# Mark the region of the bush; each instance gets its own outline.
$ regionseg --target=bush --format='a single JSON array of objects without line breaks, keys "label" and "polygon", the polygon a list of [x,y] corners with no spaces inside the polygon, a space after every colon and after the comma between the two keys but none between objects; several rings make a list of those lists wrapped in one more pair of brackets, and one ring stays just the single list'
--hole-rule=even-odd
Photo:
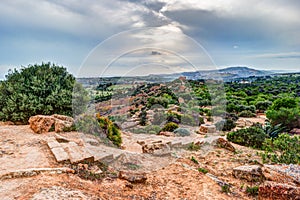
[{"label": "bush", "polygon": [[122,141],[121,134],[119,128],[111,121],[106,117],[97,116],[97,119],[101,128],[104,129],[108,139],[112,141],[113,143],[119,147],[121,145]]},{"label": "bush", "polygon": [[261,128],[253,126],[245,129],[241,129],[234,132],[231,132],[227,134],[227,139],[232,142],[243,146],[251,147],[261,149],[264,142],[267,137],[268,137]]},{"label": "bush", "polygon": [[167,131],[172,132],[176,129],[179,128],[178,124],[177,124],[173,122],[169,122],[166,124],[165,125],[162,129],[161,131]]},{"label": "bush", "polygon": [[280,124],[285,127],[289,130],[294,129],[292,128],[300,127],[299,121],[300,117],[300,112],[298,108],[281,108],[278,110],[268,110],[266,114],[267,118],[271,120],[271,124],[274,126],[278,124]]},{"label": "bush", "polygon": [[300,164],[300,136],[291,136],[287,134],[280,134],[277,138],[273,140],[271,139],[267,139],[264,144],[264,146],[265,152],[261,154],[264,163],[265,162],[281,163],[290,164]]},{"label": "bush", "polygon": [[175,135],[181,136],[182,137],[186,136],[190,136],[190,134],[191,134],[189,130],[184,128],[178,128],[174,130]]},{"label": "bush", "polygon": [[228,131],[229,131],[236,127],[236,123],[231,119],[226,119],[228,120],[222,120],[216,123],[215,125],[217,130]]},{"label": "bush", "polygon": [[251,196],[257,196],[258,194],[259,188],[260,187],[256,186],[251,187],[247,186],[246,191],[247,194]]},{"label": "bush", "polygon": [[155,115],[154,113],[152,124],[155,125],[159,125],[163,124],[166,120],[167,119],[167,115],[161,112],[155,112]]},{"label": "bush", "polygon": [[104,133],[101,129],[97,120],[96,117],[89,115],[82,115],[75,120],[75,124],[76,130],[87,134],[91,134],[99,136],[102,136]]},{"label": "bush", "polygon": [[256,114],[248,110],[243,110],[245,111],[240,112],[238,116],[241,117],[256,117]]},{"label": "bush", "polygon": [[54,114],[59,114],[71,116],[72,114],[72,97],[73,89],[80,94],[75,97],[81,97],[81,99],[76,98],[73,102],[75,109],[75,115],[83,112],[88,100],[85,96],[87,92],[84,92],[83,88],[76,84],[75,78],[67,72],[66,68],[47,63],[43,63],[40,65],[30,65],[26,68],[19,70],[9,71],[5,81],[0,82],[0,120],[4,121],[9,120],[15,122],[27,123],[29,117],[39,114],[49,115]]},{"label": "bush", "polygon": [[194,118],[193,117],[193,116],[186,114],[185,114],[181,116],[181,124],[193,126],[197,125],[197,124]]}]

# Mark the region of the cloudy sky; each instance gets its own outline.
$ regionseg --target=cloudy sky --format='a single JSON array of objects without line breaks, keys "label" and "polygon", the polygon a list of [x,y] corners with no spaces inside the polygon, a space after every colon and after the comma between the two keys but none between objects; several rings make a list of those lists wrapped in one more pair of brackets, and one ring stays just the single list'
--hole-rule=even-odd
[{"label": "cloudy sky", "polygon": [[70,72],[78,76],[94,76],[105,72],[107,75],[161,73],[181,71],[191,71],[196,69],[221,68],[229,66],[247,66],[258,69],[292,70],[300,71],[300,1],[295,0],[172,0],[27,0],[0,0],[0,77],[4,76],[8,69],[31,64],[50,61],[67,67]]}]

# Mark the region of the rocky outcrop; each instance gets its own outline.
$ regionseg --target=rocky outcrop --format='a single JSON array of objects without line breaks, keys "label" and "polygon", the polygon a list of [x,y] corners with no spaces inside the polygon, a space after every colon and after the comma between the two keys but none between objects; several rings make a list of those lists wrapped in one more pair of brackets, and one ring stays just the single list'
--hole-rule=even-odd
[{"label": "rocky outcrop", "polygon": [[260,182],[264,180],[265,178],[262,171],[262,167],[258,165],[243,165],[245,166],[240,166],[233,169],[233,175],[235,178],[244,179],[250,182]]},{"label": "rocky outcrop", "polygon": [[145,183],[147,179],[146,173],[139,173],[128,171],[121,171],[120,170],[118,178],[126,180],[132,183]]},{"label": "rocky outcrop", "polygon": [[53,117],[55,120],[55,132],[62,132],[66,129],[71,128],[74,123],[74,119],[72,117],[61,115],[55,114],[50,117]]},{"label": "rocky outcrop", "polygon": [[174,135],[174,133],[173,132],[163,131],[161,132],[159,132],[158,135],[160,135],[168,137],[173,137]]},{"label": "rocky outcrop", "polygon": [[199,129],[199,132],[202,133],[215,133],[216,131],[216,126],[215,125],[203,124],[202,124]]},{"label": "rocky outcrop", "polygon": [[171,146],[170,142],[166,143],[164,143],[161,141],[153,141],[155,142],[147,143],[139,143],[142,145],[142,149],[143,153],[158,154],[162,154],[171,152],[170,151],[170,144]]},{"label": "rocky outcrop", "polygon": [[218,138],[216,141],[216,145],[219,147],[226,149],[232,152],[235,152],[236,151],[233,145],[228,141],[223,138]]},{"label": "rocky outcrop", "polygon": [[300,198],[300,187],[297,187],[293,185],[280,183],[268,181],[267,180],[264,184],[259,187],[259,194],[258,199],[263,200],[299,200]]},{"label": "rocky outcrop", "polygon": [[34,132],[39,134],[42,133],[49,132],[49,131],[54,124],[55,123],[55,119],[51,116],[38,115],[30,117],[29,121],[30,127]]},{"label": "rocky outcrop", "polygon": [[70,117],[67,116],[54,114],[54,115],[49,116],[43,115],[38,115],[30,117],[29,121],[30,127],[34,132],[39,134],[47,132],[49,132],[53,126],[56,133],[57,132],[62,132],[66,129],[72,127],[72,126],[74,123],[74,119]]}]

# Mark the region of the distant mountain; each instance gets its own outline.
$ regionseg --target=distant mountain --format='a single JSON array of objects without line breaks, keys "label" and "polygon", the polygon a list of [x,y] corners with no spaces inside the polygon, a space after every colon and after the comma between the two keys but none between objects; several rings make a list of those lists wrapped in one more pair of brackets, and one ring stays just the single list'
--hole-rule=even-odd
[{"label": "distant mountain", "polygon": [[[222,69],[217,70],[204,70],[193,72],[185,72],[178,74],[175,75],[180,76],[184,76],[188,79],[222,79],[226,81],[228,81],[232,80],[236,78],[244,78],[252,76],[264,76],[269,75],[275,73],[271,71],[266,71],[253,69],[248,67],[240,66],[236,66],[238,67],[230,67]],[[166,76],[170,77],[170,76],[174,77],[174,74]]]}]

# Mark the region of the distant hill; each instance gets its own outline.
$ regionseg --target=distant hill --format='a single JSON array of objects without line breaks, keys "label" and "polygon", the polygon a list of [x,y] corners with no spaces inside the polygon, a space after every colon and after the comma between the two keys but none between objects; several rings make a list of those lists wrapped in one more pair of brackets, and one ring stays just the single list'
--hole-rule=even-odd
[{"label": "distant hill", "polygon": [[126,82],[128,83],[133,81],[137,82],[141,82],[145,81],[150,82],[168,82],[178,78],[181,76],[185,76],[188,79],[194,80],[199,79],[220,79],[226,81],[231,81],[235,79],[241,78],[245,78],[253,76],[264,76],[274,74],[277,72],[253,69],[248,67],[242,66],[238,66],[236,67],[230,67],[222,69],[210,70],[203,70],[191,72],[187,72],[170,74],[151,74],[147,76],[125,77],[110,77],[102,78],[98,77],[92,78],[78,78],[77,80],[85,85],[92,85],[99,84],[103,80],[111,82],[117,82],[119,83]]},{"label": "distant hill", "polygon": [[186,76],[188,80],[189,79],[222,79],[226,81],[228,81],[237,78],[244,78],[252,76],[264,76],[269,75],[274,73],[272,71],[268,71],[258,70],[247,67],[241,66],[237,66],[239,67],[231,67],[222,69],[210,70],[206,71],[204,70],[193,72],[184,72],[179,75]]}]

